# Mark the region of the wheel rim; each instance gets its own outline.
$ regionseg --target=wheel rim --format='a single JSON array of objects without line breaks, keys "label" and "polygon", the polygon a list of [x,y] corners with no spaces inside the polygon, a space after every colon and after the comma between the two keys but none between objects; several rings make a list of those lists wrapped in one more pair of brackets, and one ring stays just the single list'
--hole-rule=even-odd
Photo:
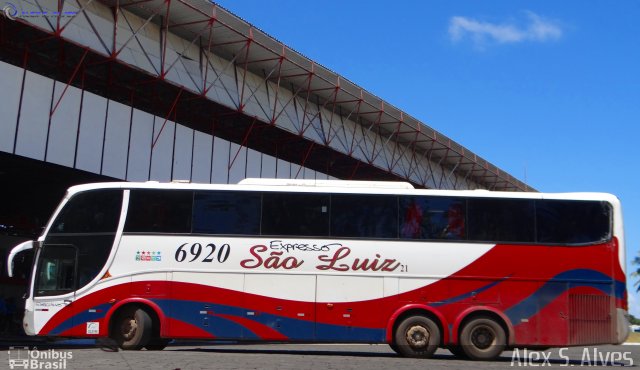
[{"label": "wheel rim", "polygon": [[138,326],[136,321],[135,318],[126,318],[123,322],[121,328],[121,333],[124,340],[128,341],[135,337]]},{"label": "wheel rim", "polygon": [[496,336],[495,332],[490,327],[485,325],[481,325],[473,329],[471,336],[471,341],[473,345],[477,348],[481,350],[487,350],[495,344]]},{"label": "wheel rim", "polygon": [[416,325],[409,328],[406,332],[406,340],[410,347],[418,349],[425,348],[427,347],[430,339],[430,334],[428,329],[420,325]]}]

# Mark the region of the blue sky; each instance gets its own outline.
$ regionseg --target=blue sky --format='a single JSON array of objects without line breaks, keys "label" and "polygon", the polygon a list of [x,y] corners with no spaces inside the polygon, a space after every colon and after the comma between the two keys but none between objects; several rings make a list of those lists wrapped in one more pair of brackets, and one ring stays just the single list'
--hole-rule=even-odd
[{"label": "blue sky", "polygon": [[[352,81],[453,139],[509,173],[543,192],[594,191],[613,193],[622,200],[626,229],[627,261],[638,255],[640,247],[640,60],[640,2],[631,0],[607,1],[435,1],[327,1],[310,3],[297,0],[223,0],[219,4],[299,52]],[[637,277],[629,279],[631,312],[640,318],[640,299],[632,286]]]}]

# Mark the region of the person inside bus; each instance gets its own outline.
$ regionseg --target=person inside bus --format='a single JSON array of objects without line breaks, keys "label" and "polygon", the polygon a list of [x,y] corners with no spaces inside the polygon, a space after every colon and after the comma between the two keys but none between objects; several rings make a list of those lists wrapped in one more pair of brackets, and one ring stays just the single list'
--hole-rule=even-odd
[{"label": "person inside bus", "polygon": [[447,239],[454,239],[456,240],[464,238],[465,222],[465,218],[461,203],[452,203],[449,208],[447,212],[447,225],[442,233],[442,238]]},{"label": "person inside bus", "polygon": [[413,199],[409,205],[405,209],[404,221],[401,230],[401,235],[403,238],[414,239],[418,239],[422,237],[423,210],[417,199]]}]

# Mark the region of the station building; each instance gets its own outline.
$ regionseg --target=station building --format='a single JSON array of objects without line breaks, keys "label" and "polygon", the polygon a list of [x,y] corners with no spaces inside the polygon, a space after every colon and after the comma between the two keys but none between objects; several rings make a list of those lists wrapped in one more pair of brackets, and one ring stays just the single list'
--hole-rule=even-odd
[{"label": "station building", "polygon": [[[452,140],[333,71],[304,56],[216,4],[201,0],[15,0],[5,3],[0,20],[0,179],[2,186],[0,214],[0,243],[3,253],[19,241],[36,237],[69,185],[98,181],[188,181],[202,183],[235,183],[244,178],[337,179],[405,181],[422,188],[528,191],[533,189]],[[5,298],[13,294],[19,283],[8,281],[3,257],[0,292]]]}]

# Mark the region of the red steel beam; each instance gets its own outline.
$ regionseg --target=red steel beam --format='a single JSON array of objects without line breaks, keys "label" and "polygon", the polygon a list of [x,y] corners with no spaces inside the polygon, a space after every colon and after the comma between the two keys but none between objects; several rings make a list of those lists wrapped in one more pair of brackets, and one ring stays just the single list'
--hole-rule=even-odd
[{"label": "red steel beam", "polygon": [[181,87],[166,117],[161,128],[153,142],[152,145],[151,149],[153,150],[158,140],[164,129],[169,118],[174,111],[176,107],[181,95],[183,91],[183,88]]},{"label": "red steel beam", "polygon": [[54,114],[61,101],[65,94],[72,81],[74,80],[76,75],[83,63],[83,62],[89,51],[89,49],[85,47],[85,51],[82,56],[80,60],[76,66],[73,72],[55,105],[50,112],[50,118]]},{"label": "red steel beam", "polygon": [[238,111],[243,112],[245,104],[244,103],[244,94],[246,83],[248,67],[247,61],[250,50],[251,44],[253,40],[253,32],[251,27],[249,30],[249,36],[246,41],[245,60],[244,66],[243,70],[242,85],[239,104]]}]

